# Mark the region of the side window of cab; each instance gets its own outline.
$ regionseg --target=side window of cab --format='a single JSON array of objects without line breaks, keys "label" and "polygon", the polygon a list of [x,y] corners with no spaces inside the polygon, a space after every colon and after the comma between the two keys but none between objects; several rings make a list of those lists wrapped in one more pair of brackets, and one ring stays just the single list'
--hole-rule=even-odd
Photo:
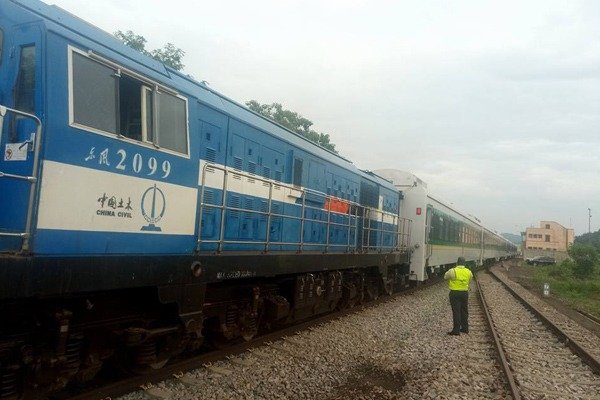
[{"label": "side window of cab", "polygon": [[107,60],[91,52],[85,52],[71,48],[69,54],[70,60],[70,124],[78,128],[116,137],[166,150],[178,155],[189,156],[188,131],[187,99],[172,89],[163,86],[135,72]]}]

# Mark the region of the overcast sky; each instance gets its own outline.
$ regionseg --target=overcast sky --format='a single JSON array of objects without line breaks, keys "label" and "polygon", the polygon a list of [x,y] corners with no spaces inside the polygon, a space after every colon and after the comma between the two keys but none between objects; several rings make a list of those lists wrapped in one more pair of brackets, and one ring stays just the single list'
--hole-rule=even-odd
[{"label": "overcast sky", "polygon": [[418,1],[359,1],[355,0],[297,1],[261,1],[105,0],[90,2],[78,0],[48,0],[109,32],[131,30],[147,38],[150,50],[170,41],[186,51],[184,71],[237,101],[279,102],[315,122],[316,129],[330,134],[340,153],[364,169],[393,168],[409,170],[427,182],[433,194],[478,217],[498,231],[515,233],[546,218],[574,228],[577,235],[588,231],[587,207],[592,207],[592,231],[600,227],[600,1],[533,0],[471,1],[422,0]]}]

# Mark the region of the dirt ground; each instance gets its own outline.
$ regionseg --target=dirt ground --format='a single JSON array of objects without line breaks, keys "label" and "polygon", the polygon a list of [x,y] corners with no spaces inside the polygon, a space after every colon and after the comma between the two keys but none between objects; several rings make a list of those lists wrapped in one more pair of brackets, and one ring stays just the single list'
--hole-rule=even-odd
[{"label": "dirt ground", "polygon": [[593,332],[600,338],[600,326],[583,315],[576,310],[565,303],[560,299],[555,297],[550,290],[550,297],[542,297],[542,288],[537,286],[534,278],[536,266],[525,265],[521,265],[520,260],[513,260],[508,262],[505,261],[505,266],[508,266],[508,275],[510,279],[520,284],[538,297],[554,307],[563,314],[569,317],[581,325]]}]

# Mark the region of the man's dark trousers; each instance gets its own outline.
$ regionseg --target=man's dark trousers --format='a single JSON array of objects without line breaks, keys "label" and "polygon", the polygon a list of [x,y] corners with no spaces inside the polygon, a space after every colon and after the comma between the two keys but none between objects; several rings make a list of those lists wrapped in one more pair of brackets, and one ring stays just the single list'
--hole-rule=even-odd
[{"label": "man's dark trousers", "polygon": [[463,291],[451,290],[449,296],[453,317],[453,328],[452,332],[456,333],[461,332],[468,332],[468,291]]}]

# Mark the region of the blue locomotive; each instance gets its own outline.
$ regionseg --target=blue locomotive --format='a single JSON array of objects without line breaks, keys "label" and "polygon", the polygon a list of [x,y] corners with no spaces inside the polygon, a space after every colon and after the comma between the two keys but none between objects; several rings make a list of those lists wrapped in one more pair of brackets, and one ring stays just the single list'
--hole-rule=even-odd
[{"label": "blue locomotive", "polygon": [[182,74],[127,47],[108,34],[54,6],[34,0],[2,0],[0,8],[0,260],[0,399],[22,396],[25,387],[41,391],[60,389],[70,382],[91,380],[109,359],[134,372],[163,366],[171,356],[202,346],[206,337],[215,343],[254,336],[257,331],[363,301],[408,284],[410,221],[400,215],[402,195],[391,183],[314,144]]}]

